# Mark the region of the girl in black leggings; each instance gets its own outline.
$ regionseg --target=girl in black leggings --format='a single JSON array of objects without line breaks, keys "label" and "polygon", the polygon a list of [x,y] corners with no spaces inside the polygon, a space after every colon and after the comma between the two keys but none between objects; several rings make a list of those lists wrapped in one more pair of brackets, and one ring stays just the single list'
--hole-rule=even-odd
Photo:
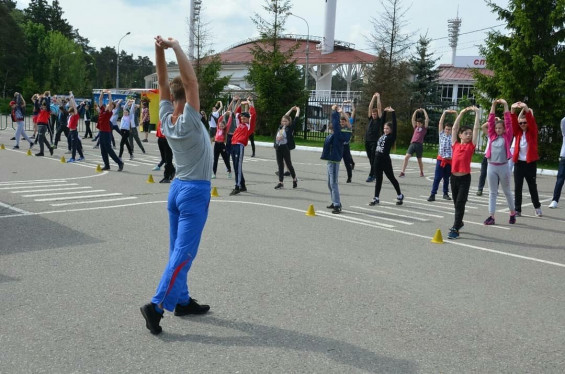
[{"label": "girl in black leggings", "polygon": [[[290,151],[295,148],[294,135],[294,129],[296,121],[300,113],[300,108],[297,106],[293,106],[281,119],[281,123],[278,130],[274,143],[278,168],[279,183],[275,187],[275,189],[279,189],[283,188],[284,172],[284,165],[285,163],[293,179],[293,188],[297,188],[297,180],[295,171],[292,164]],[[294,120],[289,116],[295,110],[295,115]]]}]

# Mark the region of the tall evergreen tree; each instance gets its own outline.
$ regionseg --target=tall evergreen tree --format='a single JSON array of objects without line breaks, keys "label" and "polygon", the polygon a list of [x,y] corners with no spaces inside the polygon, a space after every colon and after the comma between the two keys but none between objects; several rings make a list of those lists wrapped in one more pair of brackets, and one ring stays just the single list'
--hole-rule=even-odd
[{"label": "tall evergreen tree", "polygon": [[[524,101],[532,108],[539,126],[553,127],[553,139],[559,138],[557,129],[563,113],[555,109],[565,107],[565,50],[565,0],[510,0],[508,6],[503,8],[490,1],[486,2],[498,16],[498,19],[506,22],[508,31],[505,35],[497,31],[489,33],[481,52],[486,57],[487,68],[494,71],[494,76],[490,77],[476,72],[476,89],[483,95],[483,105],[494,98],[503,97],[509,102]],[[540,147],[541,158],[553,158],[557,155],[550,155],[545,152],[553,147]],[[541,134],[540,143],[550,141]]]},{"label": "tall evergreen tree", "polygon": [[429,52],[429,45],[431,40],[425,36],[421,36],[416,47],[416,54],[411,57],[409,61],[410,65],[410,71],[414,77],[414,81],[408,83],[408,88],[412,94],[411,98],[413,106],[418,107],[424,107],[430,104],[435,104],[439,103],[438,87],[437,80],[439,76],[439,71],[435,66],[439,58],[434,58],[433,53]]},{"label": "tall evergreen tree", "polygon": [[284,25],[287,15],[290,11],[291,7],[289,0],[265,0],[263,7],[271,17],[268,21],[256,13],[252,19],[261,35],[261,40],[255,43],[251,50],[254,58],[246,78],[254,87],[256,95],[255,105],[258,112],[257,132],[273,135],[278,127],[282,115],[292,106],[305,102],[307,98],[307,93],[303,88],[303,76],[292,55],[298,46],[283,51],[279,40],[284,29]]},{"label": "tall evergreen tree", "polygon": [[25,65],[27,53],[24,36],[20,27],[12,16],[12,12],[15,8],[15,4],[11,4],[4,1],[0,3],[0,88],[1,96],[5,97],[16,91],[22,91],[21,82],[19,81],[25,70]]}]

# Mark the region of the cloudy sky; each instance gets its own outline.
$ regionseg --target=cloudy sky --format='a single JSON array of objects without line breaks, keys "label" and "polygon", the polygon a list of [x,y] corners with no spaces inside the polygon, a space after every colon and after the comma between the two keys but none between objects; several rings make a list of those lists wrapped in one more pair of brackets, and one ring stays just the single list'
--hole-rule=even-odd
[{"label": "cloudy sky", "polygon": [[[117,47],[118,40],[128,31],[132,33],[121,41],[120,49],[135,56],[147,56],[154,60],[153,37],[158,34],[177,38],[186,49],[188,45],[188,23],[190,0],[119,0],[90,2],[71,0],[59,0],[66,19],[84,37],[89,39],[90,45],[98,49],[107,46]],[[488,30],[476,31],[492,27],[503,32],[500,22],[483,0],[403,0],[402,4],[407,11],[405,15],[406,26],[404,32],[415,34],[414,41],[423,33],[433,40],[432,49],[439,63],[451,63],[451,51],[447,38],[447,20],[459,16],[462,20],[458,51],[459,56],[478,56],[478,45],[482,44]],[[250,17],[257,13],[267,18],[263,6],[266,0],[202,0],[201,20],[207,23],[212,42],[210,47],[216,51],[221,51],[248,38],[259,35]],[[337,0],[335,39],[353,43],[356,49],[375,54],[367,39],[373,29],[370,18],[378,18],[381,13],[381,0]],[[292,12],[306,19],[310,29],[310,35],[323,37],[325,0],[291,0]],[[302,20],[291,16],[287,18],[285,33],[306,35],[306,23]],[[29,1],[17,0],[19,9],[25,8]],[[494,0],[498,5],[507,5],[507,0]]]}]

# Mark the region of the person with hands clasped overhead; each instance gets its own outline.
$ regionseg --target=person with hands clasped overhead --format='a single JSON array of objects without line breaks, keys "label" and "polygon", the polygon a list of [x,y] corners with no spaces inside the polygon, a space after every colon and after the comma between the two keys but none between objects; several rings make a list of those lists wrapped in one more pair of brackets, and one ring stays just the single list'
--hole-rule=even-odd
[{"label": "person with hands clasped overhead", "polygon": [[249,105],[249,112],[241,112],[241,106],[242,102],[238,100],[236,109],[238,124],[233,134],[231,141],[231,153],[235,176],[235,186],[230,195],[235,195],[247,191],[245,180],[242,169],[244,154],[244,148],[247,146],[250,135],[254,133],[256,121],[256,112],[253,103],[252,98],[249,96],[246,103]]},{"label": "person with hands clasped overhead", "polygon": [[331,127],[332,133],[325,138],[321,159],[327,161],[327,166],[328,186],[332,203],[326,208],[332,209],[332,213],[337,214],[341,213],[342,208],[338,186],[339,174],[339,168],[343,154],[343,150],[344,142],[350,139],[351,132],[342,132],[343,128],[351,129],[351,125],[346,116],[342,115],[342,108],[335,104],[332,106],[331,123]]},{"label": "person with hands clasped overhead", "polygon": [[[415,153],[420,171],[420,177],[424,177],[422,156],[423,154],[423,143],[425,135],[426,135],[429,123],[429,119],[426,109],[420,108],[415,110],[412,116],[411,122],[414,130],[410,145],[406,153],[401,172],[400,171],[399,177],[404,177],[406,168],[409,160]],[[419,112],[423,114],[424,118],[416,117]]]},{"label": "person with hands clasped overhead", "polygon": [[[501,186],[505,194],[510,212],[509,224],[514,224],[516,221],[516,214],[512,192],[510,184],[510,169],[508,165],[508,161],[511,157],[510,146],[512,142],[513,134],[512,121],[507,102],[502,99],[497,99],[492,102],[491,109],[488,120],[488,136],[490,145],[484,156],[488,159],[487,175],[487,179],[489,187],[489,216],[484,222],[485,225],[495,225],[495,220],[496,200],[498,193],[498,186]],[[502,104],[504,107],[504,120],[495,120],[495,112],[497,104]]]},{"label": "person with hands clasped overhead", "polygon": [[438,153],[433,183],[430,196],[427,201],[435,201],[435,196],[438,190],[440,182],[443,180],[443,199],[447,200],[451,200],[449,193],[449,185],[451,173],[452,149],[452,124],[448,122],[444,124],[446,115],[449,114],[453,114],[457,115],[457,111],[453,110],[445,110],[442,114],[438,125],[439,143]]},{"label": "person with hands clasped overhead", "polygon": [[[524,179],[526,180],[536,216],[541,217],[542,213],[536,181],[538,153],[538,127],[532,112],[525,103],[517,102],[512,105],[511,111],[512,125],[515,138],[515,147],[513,156],[514,168],[515,200],[515,207],[517,216],[521,216],[522,206],[522,191]],[[515,113],[519,108],[521,110],[519,116]]]},{"label": "person with hands clasped overhead", "polygon": [[[295,171],[292,164],[290,151],[295,148],[294,135],[294,130],[296,121],[300,114],[300,109],[298,106],[294,106],[281,118],[281,122],[276,135],[274,143],[278,168],[278,174],[279,182],[275,187],[275,189],[280,189],[284,187],[283,183],[284,177],[284,165],[285,163],[293,179],[293,188],[297,188],[297,180]],[[295,110],[295,115],[294,120],[289,116]]]},{"label": "person with hands clasped overhead", "polygon": [[[480,131],[479,114],[479,108],[472,106],[462,110],[457,117],[454,123],[452,131],[452,169],[451,184],[453,200],[455,209],[454,222],[448,235],[448,239],[457,239],[459,236],[459,230],[464,226],[463,219],[471,181],[471,165],[472,157],[475,151],[476,143]],[[475,119],[473,128],[465,126],[459,127],[464,114],[470,111],[474,111],[475,115]]]},{"label": "person with hands clasped overhead", "polygon": [[[78,124],[80,117],[76,103],[72,92],[71,90],[69,100],[69,106],[68,113],[67,126],[69,130],[69,138],[71,145],[71,158],[66,162],[70,163],[84,160],[84,155],[82,149],[82,143],[78,134]],[[76,160],[76,152],[78,151],[80,157]]]},{"label": "person with hands clasped overhead", "polygon": [[[159,334],[162,330],[160,323],[164,310],[173,311],[175,316],[182,316],[192,314],[204,314],[211,308],[207,305],[200,305],[190,296],[187,283],[188,272],[197,254],[201,237],[207,218],[210,199],[212,164],[212,149],[207,128],[201,123],[198,80],[191,64],[177,40],[171,38],[165,39],[157,35],[155,42],[156,63],[160,96],[159,115],[163,132],[173,152],[176,166],[176,174],[169,191],[168,204],[170,235],[169,259],[155,294],[149,303],[140,308],[148,329],[154,334]],[[177,59],[180,75],[169,82],[165,57],[165,50],[169,48],[173,50]]]},{"label": "person with hands clasped overhead", "polygon": [[[111,145],[112,137],[112,128],[111,119],[114,114],[113,113],[116,104],[112,101],[111,90],[103,90],[99,96],[99,109],[100,111],[97,126],[99,130],[99,135],[100,149],[104,164],[103,170],[110,170],[109,155],[113,160],[119,166],[118,171],[123,171],[124,164],[115,153]],[[108,94],[108,102],[107,106],[103,106],[103,98],[105,93]]]},{"label": "person with hands clasped overhead", "polygon": [[[373,168],[375,156],[375,151],[379,137],[379,134],[382,122],[382,113],[380,95],[379,93],[374,93],[369,104],[368,111],[368,124],[365,136],[365,149],[370,165],[369,177],[365,181],[369,183],[374,181],[375,177]],[[376,108],[374,106],[376,100]]]},{"label": "person with hands clasped overhead", "polygon": [[395,189],[397,196],[396,205],[403,205],[404,196],[401,192],[399,184],[394,175],[390,155],[390,151],[396,139],[397,133],[397,128],[396,115],[394,109],[390,106],[384,109],[383,121],[386,121],[387,113],[391,112],[392,122],[385,122],[383,129],[383,134],[379,139],[377,143],[376,152],[374,163],[374,170],[376,181],[373,200],[368,204],[372,206],[376,205],[380,202],[379,198],[383,179],[383,173],[385,174]]}]

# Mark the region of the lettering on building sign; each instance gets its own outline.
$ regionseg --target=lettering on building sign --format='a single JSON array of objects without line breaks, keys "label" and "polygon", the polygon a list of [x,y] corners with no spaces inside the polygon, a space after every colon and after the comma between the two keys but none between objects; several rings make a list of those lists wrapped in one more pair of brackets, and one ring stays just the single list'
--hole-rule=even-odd
[{"label": "lettering on building sign", "polygon": [[477,66],[485,66],[486,64],[486,60],[484,59],[475,59],[474,61],[474,65]]}]

